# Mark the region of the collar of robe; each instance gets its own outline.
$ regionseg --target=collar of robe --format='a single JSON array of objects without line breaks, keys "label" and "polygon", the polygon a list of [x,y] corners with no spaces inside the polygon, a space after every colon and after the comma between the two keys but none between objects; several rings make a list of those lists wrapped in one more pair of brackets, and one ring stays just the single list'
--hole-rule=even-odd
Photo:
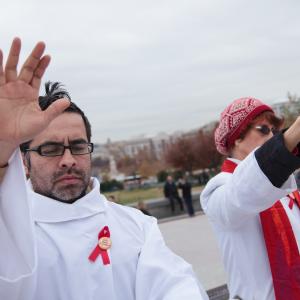
[{"label": "collar of robe", "polygon": [[92,188],[88,194],[71,204],[61,202],[34,192],[29,181],[29,191],[30,199],[32,199],[33,217],[36,222],[51,223],[63,222],[68,221],[85,218],[91,216],[104,212],[106,208],[107,202],[104,196],[100,194],[100,186],[99,182],[96,178],[92,178]]}]

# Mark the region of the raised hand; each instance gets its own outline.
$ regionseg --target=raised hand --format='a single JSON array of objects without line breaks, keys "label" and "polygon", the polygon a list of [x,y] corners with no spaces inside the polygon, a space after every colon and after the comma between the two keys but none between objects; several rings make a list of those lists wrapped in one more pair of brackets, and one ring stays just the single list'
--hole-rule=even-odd
[{"label": "raised hand", "polygon": [[18,74],[17,69],[21,47],[21,42],[19,38],[15,38],[12,43],[7,61],[4,69],[3,66],[3,55],[0,49],[0,146],[5,147],[16,148],[20,144],[31,139],[47,127],[49,123],[69,106],[69,101],[65,98],[54,102],[45,112],[41,110],[38,103],[39,89],[41,84],[41,80],[50,62],[50,56],[47,55],[43,56],[46,45],[42,42],[37,43]]},{"label": "raised hand", "polygon": [[300,116],[298,116],[294,123],[285,131],[283,135],[286,148],[291,152],[293,152],[297,146],[298,147],[299,147],[300,139]]}]

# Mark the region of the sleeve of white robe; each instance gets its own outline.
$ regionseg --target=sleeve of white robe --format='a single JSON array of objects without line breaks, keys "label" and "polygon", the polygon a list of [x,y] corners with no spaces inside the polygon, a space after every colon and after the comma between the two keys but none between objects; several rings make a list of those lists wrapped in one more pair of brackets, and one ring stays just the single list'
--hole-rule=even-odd
[{"label": "sleeve of white robe", "polygon": [[137,268],[136,279],[136,300],[181,300],[185,299],[192,300],[208,300],[208,297],[196,278],[190,265],[181,258],[175,254],[166,246],[155,219],[146,230],[146,239],[143,247],[141,251]]},{"label": "sleeve of white robe", "polygon": [[275,187],[266,176],[260,168],[258,164],[253,151],[238,165],[233,174],[227,173],[222,173],[218,175],[209,182],[201,194],[201,204],[204,211],[208,216],[211,221],[223,228],[231,229],[239,226],[245,222],[247,218],[256,215],[261,212],[270,207],[278,200],[293,191],[297,188],[293,174],[290,176],[280,189]]},{"label": "sleeve of white robe", "polygon": [[0,186],[0,281],[0,299],[15,300],[29,300],[33,299],[35,281],[34,274],[36,270],[37,262],[36,247],[33,226],[33,221],[31,215],[30,201],[27,196],[26,181],[22,162],[19,150],[18,149],[10,159],[9,166],[3,179]]}]

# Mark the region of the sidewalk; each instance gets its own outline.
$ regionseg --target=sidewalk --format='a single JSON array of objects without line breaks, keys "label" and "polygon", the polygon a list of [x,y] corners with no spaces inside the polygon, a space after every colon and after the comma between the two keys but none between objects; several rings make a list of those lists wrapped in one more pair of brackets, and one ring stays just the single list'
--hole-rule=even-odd
[{"label": "sidewalk", "polygon": [[171,218],[166,220],[162,220],[159,224],[160,230],[161,230],[167,244],[175,253],[182,257],[193,266],[195,273],[206,290],[209,290],[224,285],[226,281],[223,267],[221,261],[221,257],[210,225],[206,216],[198,213],[195,217],[191,218],[190,217],[180,218]]}]

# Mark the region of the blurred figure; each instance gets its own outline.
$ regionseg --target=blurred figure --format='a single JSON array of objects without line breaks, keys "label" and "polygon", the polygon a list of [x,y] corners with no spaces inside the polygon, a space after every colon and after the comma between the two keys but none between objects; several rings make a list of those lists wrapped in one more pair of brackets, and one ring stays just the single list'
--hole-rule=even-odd
[{"label": "blurred figure", "polygon": [[200,185],[204,185],[208,182],[210,177],[207,169],[203,169],[200,173],[198,177],[198,181]]},{"label": "blurred figure", "polygon": [[169,199],[172,213],[176,212],[175,211],[175,200],[177,201],[180,207],[180,210],[183,211],[183,205],[182,200],[179,196],[177,187],[173,180],[172,176],[168,175],[167,179],[164,186],[164,196]]},{"label": "blurred figure", "polygon": [[194,210],[192,200],[192,192],[191,194],[192,187],[191,183],[188,181],[188,177],[186,174],[185,176],[179,179],[178,188],[182,190],[182,196],[186,205],[187,210],[190,217],[193,217],[194,215]]},{"label": "blurred figure", "polygon": [[106,198],[110,201],[118,204],[120,203],[116,196],[114,195],[110,195]]},{"label": "blurred figure", "polygon": [[146,204],[145,205],[144,201],[140,200],[138,203],[137,208],[145,214],[145,215],[152,216],[147,209]]}]

